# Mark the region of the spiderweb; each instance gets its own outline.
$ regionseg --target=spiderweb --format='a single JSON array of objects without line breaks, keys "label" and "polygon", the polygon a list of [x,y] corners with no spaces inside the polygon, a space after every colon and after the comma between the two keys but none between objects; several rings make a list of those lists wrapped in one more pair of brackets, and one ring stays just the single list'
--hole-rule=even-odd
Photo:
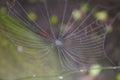
[{"label": "spiderweb", "polygon": [[[100,5],[92,6],[89,5],[89,1],[86,1],[84,4],[81,0],[81,6],[80,3],[75,4],[71,1],[67,0],[58,0],[54,1],[50,0],[44,0],[40,3],[39,0],[37,5],[35,5],[36,9],[32,8],[28,8],[23,5],[19,3],[22,1],[15,0],[14,4],[7,2],[8,9],[9,15],[6,16],[3,14],[6,17],[1,17],[1,20],[3,27],[0,26],[0,30],[1,29],[5,31],[7,36],[22,54],[20,54],[28,60],[36,60],[42,64],[43,63],[49,61],[51,65],[58,65],[60,66],[55,69],[59,69],[58,68],[62,71],[67,71],[79,69],[86,67],[88,67],[93,64],[97,63],[98,60],[105,58],[113,64],[112,60],[109,58],[105,52],[104,47],[104,43],[106,35],[106,28],[105,30],[106,25],[112,25],[114,21],[113,19],[110,23],[110,24],[108,23],[108,19],[107,15],[105,19],[100,19],[94,16],[94,14],[98,11],[104,11],[109,12],[111,9],[105,7]],[[36,19],[31,21],[28,17],[29,12],[34,12],[37,14],[35,15],[33,13],[33,17],[36,16],[37,15]],[[56,63],[51,63],[54,61]],[[77,17],[75,16],[78,15]]]}]

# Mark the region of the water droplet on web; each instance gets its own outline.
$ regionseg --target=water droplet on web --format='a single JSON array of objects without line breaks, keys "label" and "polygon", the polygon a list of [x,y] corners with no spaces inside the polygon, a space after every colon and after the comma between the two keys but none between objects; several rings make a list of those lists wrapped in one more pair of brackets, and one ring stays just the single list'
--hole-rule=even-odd
[{"label": "water droplet on web", "polygon": [[34,77],[36,77],[35,73],[33,76]]},{"label": "water droplet on web", "polygon": [[110,25],[109,25],[105,27],[105,29],[107,33],[111,33],[113,30],[112,26]]},{"label": "water droplet on web", "polygon": [[62,76],[57,77],[61,80],[65,78]]},{"label": "water droplet on web", "polygon": [[59,40],[55,40],[55,45],[57,46],[61,46],[63,43]]},{"label": "water droplet on web", "polygon": [[23,46],[17,46],[17,51],[19,52],[23,52]]}]

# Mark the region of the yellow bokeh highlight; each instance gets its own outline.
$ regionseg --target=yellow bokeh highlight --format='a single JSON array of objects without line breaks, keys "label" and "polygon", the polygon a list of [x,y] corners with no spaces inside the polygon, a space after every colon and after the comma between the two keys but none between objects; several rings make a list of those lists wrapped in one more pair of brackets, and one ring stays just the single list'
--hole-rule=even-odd
[{"label": "yellow bokeh highlight", "polygon": [[100,12],[96,12],[94,16],[95,16],[95,18],[99,19],[97,20],[105,21],[108,17],[108,15],[106,11],[98,11]]},{"label": "yellow bokeh highlight", "polygon": [[109,25],[105,27],[105,31],[108,33],[111,33],[113,31],[113,27],[110,25]]},{"label": "yellow bokeh highlight", "polygon": [[81,18],[82,14],[79,10],[74,10],[72,13],[73,19],[75,20],[79,20]]},{"label": "yellow bokeh highlight", "polygon": [[29,20],[35,21],[37,18],[37,16],[35,12],[29,12],[28,15]]},{"label": "yellow bokeh highlight", "polygon": [[51,17],[50,15],[50,20],[51,24],[55,25],[58,24],[58,16],[54,15],[52,15]]},{"label": "yellow bokeh highlight", "polygon": [[89,75],[93,77],[94,77],[98,76],[101,71],[101,66],[97,64],[95,64],[91,66],[89,70]]}]

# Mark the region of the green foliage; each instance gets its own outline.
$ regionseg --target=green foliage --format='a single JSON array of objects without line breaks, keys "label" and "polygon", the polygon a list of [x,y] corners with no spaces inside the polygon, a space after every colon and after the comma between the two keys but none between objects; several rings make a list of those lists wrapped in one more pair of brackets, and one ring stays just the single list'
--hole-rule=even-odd
[{"label": "green foliage", "polygon": [[118,75],[117,73],[116,80],[120,80],[120,72]]},{"label": "green foliage", "polygon": [[7,13],[7,11],[5,7],[1,7],[0,10],[0,14],[2,15]]},{"label": "green foliage", "polygon": [[[0,77],[6,78],[6,79],[10,80],[14,80],[14,79],[26,76],[37,74],[41,75],[39,74],[53,75],[60,72],[59,67],[58,59],[56,54],[56,50],[55,50],[51,47],[50,47],[48,43],[44,43],[46,42],[37,34],[31,29],[30,29],[28,25],[24,24],[21,20],[15,17],[11,16],[7,14],[5,14],[5,10],[2,8],[0,11],[0,47]],[[48,49],[49,51],[50,52],[46,51],[50,54],[47,55],[47,58],[44,58],[44,63],[42,58],[46,56],[46,53],[44,49]],[[28,80],[31,80],[29,79],[31,78],[27,79]],[[53,65],[56,64],[55,66]]]}]

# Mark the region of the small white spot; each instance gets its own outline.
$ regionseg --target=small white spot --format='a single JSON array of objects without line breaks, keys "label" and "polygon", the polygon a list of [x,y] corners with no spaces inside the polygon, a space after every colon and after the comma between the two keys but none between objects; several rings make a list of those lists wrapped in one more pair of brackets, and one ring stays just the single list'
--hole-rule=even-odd
[{"label": "small white spot", "polygon": [[17,51],[19,52],[23,52],[23,46],[17,46]]},{"label": "small white spot", "polygon": [[62,44],[63,43],[59,40],[55,40],[55,45],[57,46],[61,46]]},{"label": "small white spot", "polygon": [[34,77],[36,77],[35,73],[33,76]]},{"label": "small white spot", "polygon": [[65,77],[62,76],[57,77],[61,80]]},{"label": "small white spot", "polygon": [[117,67],[113,67],[113,69],[117,69]]},{"label": "small white spot", "polygon": [[80,69],[80,72],[84,72],[86,70]]}]

